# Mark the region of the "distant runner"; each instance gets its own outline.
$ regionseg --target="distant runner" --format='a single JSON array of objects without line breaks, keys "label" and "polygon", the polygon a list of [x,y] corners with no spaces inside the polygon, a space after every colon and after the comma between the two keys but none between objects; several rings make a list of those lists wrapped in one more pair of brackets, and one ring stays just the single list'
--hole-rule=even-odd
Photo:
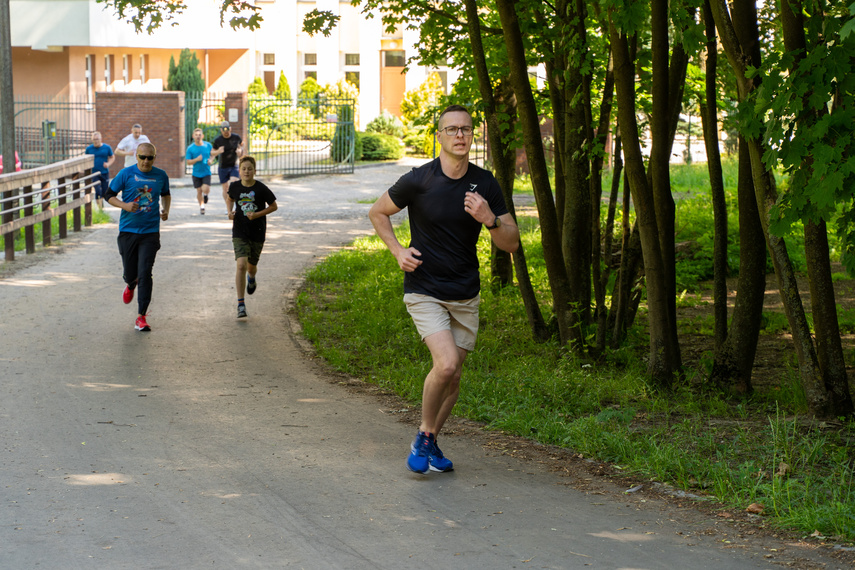
[{"label": "distant runner", "polygon": [[185,159],[187,164],[193,166],[192,177],[193,185],[197,192],[197,198],[200,208],[200,214],[204,215],[210,189],[211,175],[211,170],[209,165],[211,158],[212,147],[211,143],[203,140],[203,130],[197,127],[193,132],[193,144],[189,145],[186,151]]}]

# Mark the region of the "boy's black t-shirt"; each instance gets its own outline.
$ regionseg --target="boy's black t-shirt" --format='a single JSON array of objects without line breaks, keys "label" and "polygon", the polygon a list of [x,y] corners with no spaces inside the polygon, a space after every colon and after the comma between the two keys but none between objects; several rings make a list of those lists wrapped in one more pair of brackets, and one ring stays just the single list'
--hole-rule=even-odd
[{"label": "boy's black t-shirt", "polygon": [[462,179],[454,180],[444,175],[438,158],[401,177],[389,190],[389,196],[398,208],[407,208],[410,221],[411,235],[410,246],[420,251],[422,263],[415,271],[404,273],[404,293],[419,293],[443,300],[464,300],[474,298],[480,291],[479,267],[476,246],[482,225],[464,210],[464,198],[467,191],[477,192],[485,198],[496,217],[508,213],[498,182],[491,173],[471,163]]},{"label": "boy's black t-shirt", "polygon": [[256,180],[252,186],[246,187],[239,181],[232,182],[229,187],[228,194],[231,200],[235,202],[235,213],[232,234],[233,238],[239,238],[255,242],[265,242],[267,217],[250,220],[246,217],[247,213],[261,211],[277,200],[274,195],[266,185]]}]

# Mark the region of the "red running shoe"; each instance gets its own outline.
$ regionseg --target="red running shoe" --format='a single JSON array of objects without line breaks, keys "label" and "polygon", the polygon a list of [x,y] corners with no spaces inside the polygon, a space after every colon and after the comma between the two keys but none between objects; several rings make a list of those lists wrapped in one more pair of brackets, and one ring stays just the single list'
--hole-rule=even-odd
[{"label": "red running shoe", "polygon": [[123,302],[126,304],[130,304],[132,301],[134,297],[134,289],[129,288],[127,285],[123,292]]},{"label": "red running shoe", "polygon": [[151,331],[150,327],[146,321],[145,316],[140,316],[136,319],[135,326],[135,330],[140,331]]}]

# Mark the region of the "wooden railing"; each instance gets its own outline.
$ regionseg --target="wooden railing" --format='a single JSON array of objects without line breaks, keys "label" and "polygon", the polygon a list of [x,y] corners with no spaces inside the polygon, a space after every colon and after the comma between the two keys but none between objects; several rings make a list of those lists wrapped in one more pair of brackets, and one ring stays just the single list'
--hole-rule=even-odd
[{"label": "wooden railing", "polygon": [[14,173],[0,175],[0,210],[2,217],[0,232],[4,239],[6,261],[13,261],[15,254],[15,236],[23,227],[27,254],[35,252],[35,228],[36,224],[42,223],[43,246],[50,246],[52,237],[52,218],[59,216],[59,239],[67,238],[67,213],[72,211],[73,231],[81,231],[81,221],[88,227],[92,225],[92,202],[95,196],[95,187],[98,182],[98,173],[92,173],[94,156],[84,155],[41,167]]}]

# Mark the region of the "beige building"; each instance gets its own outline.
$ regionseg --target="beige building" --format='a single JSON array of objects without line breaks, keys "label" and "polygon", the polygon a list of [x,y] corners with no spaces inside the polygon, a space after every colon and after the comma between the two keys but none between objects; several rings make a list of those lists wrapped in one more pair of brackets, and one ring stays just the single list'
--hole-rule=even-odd
[{"label": "beige building", "polygon": [[[15,96],[67,97],[92,103],[96,91],[164,91],[171,57],[177,57],[183,47],[194,49],[201,64],[207,92],[244,91],[255,77],[261,77],[272,92],[280,73],[284,73],[295,97],[303,80],[311,75],[322,85],[346,79],[359,86],[360,129],[385,110],[398,115],[404,92],[419,86],[432,69],[415,66],[404,76],[404,64],[417,38],[413,32],[385,33],[379,18],[366,18],[358,8],[337,0],[258,0],[264,20],[260,29],[254,32],[219,25],[219,0],[192,0],[174,26],[166,23],[152,35],[136,32],[130,23],[121,21],[112,9],[93,0],[10,0]],[[315,8],[336,13],[342,18],[330,37],[310,36],[301,30],[304,14]],[[448,85],[454,79],[446,69],[440,69]]]}]

